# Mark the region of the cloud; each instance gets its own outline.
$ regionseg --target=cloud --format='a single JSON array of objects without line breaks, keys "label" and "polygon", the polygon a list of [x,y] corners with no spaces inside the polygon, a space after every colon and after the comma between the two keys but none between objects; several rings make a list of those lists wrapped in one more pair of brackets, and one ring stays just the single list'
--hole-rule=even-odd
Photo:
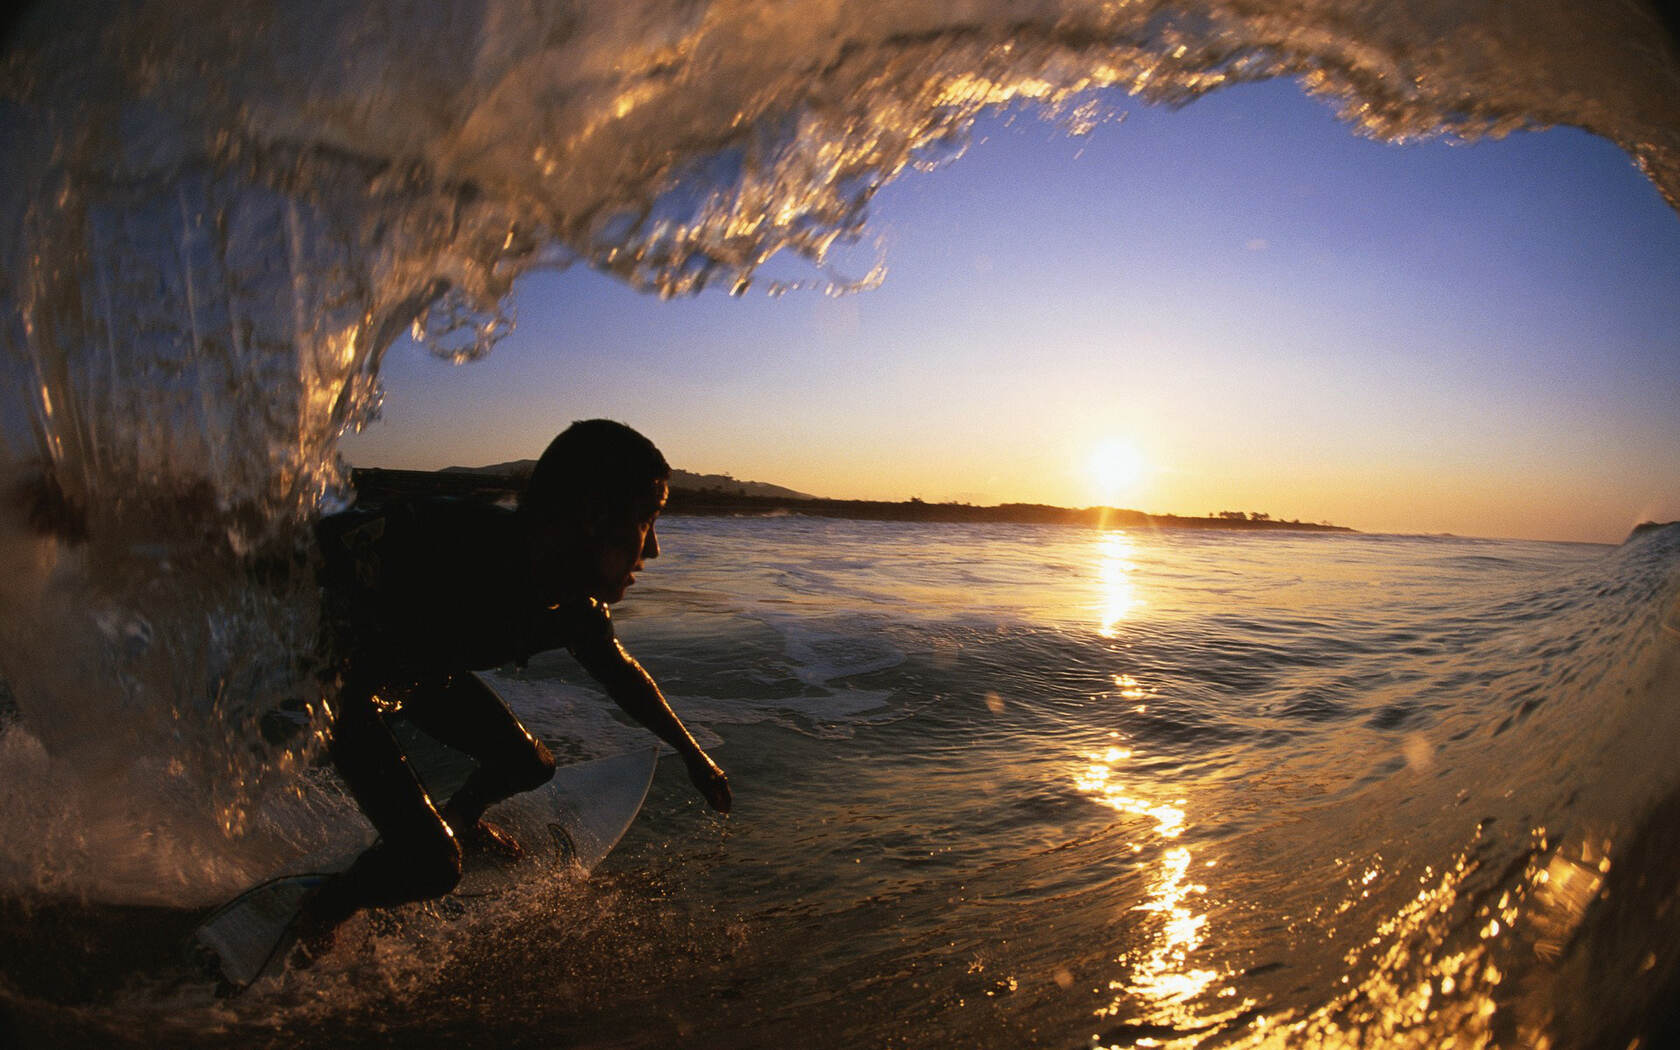
[{"label": "cloud", "polygon": [[1253,252],[1261,252],[1267,250],[1268,246],[1268,242],[1263,238],[1252,238],[1246,242],[1245,246],[1246,250]]}]

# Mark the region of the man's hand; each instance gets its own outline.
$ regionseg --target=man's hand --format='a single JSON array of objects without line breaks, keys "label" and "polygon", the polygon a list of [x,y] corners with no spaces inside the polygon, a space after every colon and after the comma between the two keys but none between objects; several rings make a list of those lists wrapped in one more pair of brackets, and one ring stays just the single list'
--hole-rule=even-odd
[{"label": "man's hand", "polygon": [[712,808],[721,813],[727,813],[731,810],[732,798],[727,776],[705,753],[698,750],[685,759],[690,780]]}]

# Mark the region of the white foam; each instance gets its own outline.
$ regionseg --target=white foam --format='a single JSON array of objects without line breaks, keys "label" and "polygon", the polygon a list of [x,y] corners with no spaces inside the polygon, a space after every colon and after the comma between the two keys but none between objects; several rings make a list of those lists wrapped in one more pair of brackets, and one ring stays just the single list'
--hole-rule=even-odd
[{"label": "white foam", "polygon": [[[375,411],[380,356],[410,321],[446,357],[474,357],[508,327],[504,301],[521,272],[580,260],[665,295],[750,282],[763,261],[784,247],[841,287],[847,276],[822,273],[833,246],[860,232],[872,193],[906,170],[956,155],[973,120],[989,108],[1029,101],[1083,126],[1077,106],[1104,87],[1177,103],[1237,81],[1294,74],[1364,131],[1385,136],[1498,133],[1529,123],[1578,123],[1626,147],[1673,202],[1680,201],[1680,77],[1646,5],[1535,0],[1516,18],[1497,0],[1324,0],[1283,6],[1210,0],[1178,9],[1090,0],[716,4],[655,0],[586,4],[491,0],[434,4],[175,0],[161,4],[34,5],[7,54],[0,249],[0,477],[41,465],[88,515],[93,540],[75,551],[0,521],[0,663],[32,734],[6,733],[3,780],[11,837],[3,877],[39,889],[176,897],[226,885],[243,864],[197,834],[191,812],[244,812],[273,761],[251,756],[245,715],[285,698],[285,671],[240,662],[301,650],[300,633],[233,573],[241,559],[279,558],[338,482],[337,437]],[[810,634],[778,622],[801,694],[756,701],[675,697],[710,718],[786,718],[836,730],[880,713],[891,698],[849,682],[897,659],[844,629]],[[196,578],[160,555],[172,545],[203,547]],[[577,702],[566,713],[593,734],[619,731]],[[155,572],[112,571],[150,560]]]},{"label": "white foam", "polygon": [[190,785],[153,761],[136,760],[118,777],[92,782],[77,767],[53,760],[35,737],[15,725],[0,733],[0,838],[7,846],[0,854],[0,892],[119,903],[188,906],[213,904],[252,881],[253,858],[230,842]]}]

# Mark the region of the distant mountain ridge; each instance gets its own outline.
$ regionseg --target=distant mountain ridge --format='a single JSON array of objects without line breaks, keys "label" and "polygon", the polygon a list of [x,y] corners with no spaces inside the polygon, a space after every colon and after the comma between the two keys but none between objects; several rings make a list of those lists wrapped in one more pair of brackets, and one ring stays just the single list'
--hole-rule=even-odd
[{"label": "distant mountain ridge", "polygon": [[438,473],[461,473],[485,475],[493,475],[511,478],[519,478],[528,477],[535,465],[535,459],[522,459],[485,466],[470,467],[462,466],[450,466],[441,469]]},{"label": "distant mountain ridge", "polygon": [[[972,505],[964,503],[928,503],[916,498],[901,502],[830,499],[808,496],[780,486],[738,480],[728,475],[674,471],[671,496],[665,514],[695,516],[765,516],[796,515],[845,519],[922,522],[1063,524],[1105,528],[1154,528],[1262,531],[1353,532],[1347,527],[1274,519],[1268,514],[1228,511],[1205,517],[1158,515],[1111,507],[1066,508],[1037,504]],[[510,507],[536,462],[531,459],[477,467],[453,467],[435,471],[371,468],[353,468],[351,479],[360,504],[377,507],[391,500],[440,497],[492,502]],[[1636,531],[1652,531],[1654,524]]]},{"label": "distant mountain ridge", "polygon": [[[673,468],[670,485],[672,489],[717,493],[723,495],[806,500],[819,498],[814,496],[784,487],[761,482],[741,481],[725,474],[700,474]],[[528,476],[535,466],[533,459],[522,459],[485,466],[473,467],[452,466],[445,468],[439,473],[491,475],[513,479],[522,479]]]}]

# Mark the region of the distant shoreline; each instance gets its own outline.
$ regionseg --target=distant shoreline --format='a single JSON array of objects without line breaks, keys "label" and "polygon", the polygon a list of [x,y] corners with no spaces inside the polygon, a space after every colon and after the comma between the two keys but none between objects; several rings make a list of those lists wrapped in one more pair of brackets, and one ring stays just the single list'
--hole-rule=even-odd
[{"label": "distant shoreline", "polygon": [[1241,531],[1300,531],[1345,533],[1355,531],[1347,527],[1267,518],[1193,517],[1174,515],[1153,515],[1134,510],[1104,507],[1073,508],[1016,503],[982,507],[963,503],[929,503],[914,499],[902,502],[818,499],[792,499],[729,495],[705,491],[673,489],[666,513],[696,516],[734,516],[784,513],[847,519],[957,523],[1006,523],[1075,525],[1099,528],[1130,527]]},{"label": "distant shoreline", "polygon": [[[666,515],[710,517],[796,515],[842,519],[953,523],[1060,524],[1099,528],[1155,528],[1234,531],[1356,532],[1351,527],[1258,517],[1154,515],[1135,510],[1101,507],[1073,508],[1017,503],[983,506],[960,503],[929,503],[916,499],[905,501],[838,500],[804,496],[757,495],[714,488],[672,487]],[[360,501],[371,504],[420,496],[444,496],[493,502],[515,497],[523,482],[523,475],[452,468],[440,471],[354,468],[351,477]]]}]

